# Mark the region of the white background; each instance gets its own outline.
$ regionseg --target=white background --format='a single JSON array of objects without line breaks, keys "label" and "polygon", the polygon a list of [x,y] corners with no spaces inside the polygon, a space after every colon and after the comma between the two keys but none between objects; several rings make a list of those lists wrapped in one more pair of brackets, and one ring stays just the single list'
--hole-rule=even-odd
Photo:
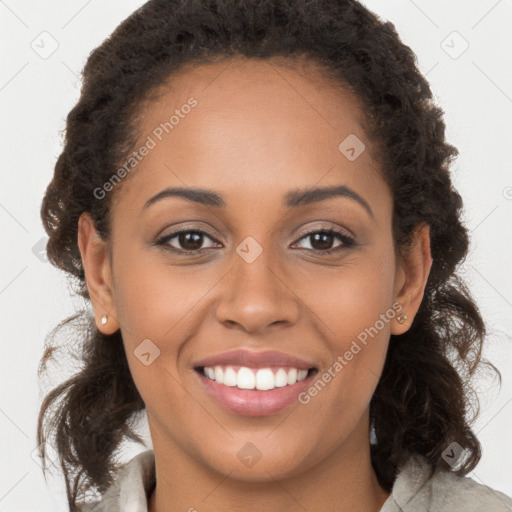
[{"label": "white background", "polygon": [[[2,313],[2,341],[0,405],[0,512],[67,510],[62,482],[58,477],[45,482],[39,464],[30,456],[35,448],[36,419],[42,397],[36,373],[46,334],[63,318],[74,311],[65,277],[32,251],[45,235],[39,216],[40,204],[60,151],[66,115],[78,99],[81,70],[91,50],[100,44],[143,1],[131,0],[93,1],[89,0],[35,1],[0,0],[1,65],[0,70],[1,142],[0,224],[2,231],[0,278],[0,306]],[[478,380],[482,410],[475,429],[483,445],[483,458],[470,477],[512,496],[512,440],[509,435],[512,425],[512,271],[511,267],[512,171],[511,142],[512,126],[512,70],[510,54],[512,47],[512,4],[510,0],[453,1],[439,0],[367,0],[363,3],[376,13],[394,23],[402,39],[417,54],[419,68],[427,76],[437,100],[446,113],[447,139],[461,151],[453,167],[453,179],[465,202],[465,219],[472,235],[471,252],[462,269],[492,331],[484,354],[503,372],[502,391],[491,380]],[[45,30],[59,43],[55,52],[44,60],[30,47],[40,41]],[[465,42],[470,46],[459,56]]]}]

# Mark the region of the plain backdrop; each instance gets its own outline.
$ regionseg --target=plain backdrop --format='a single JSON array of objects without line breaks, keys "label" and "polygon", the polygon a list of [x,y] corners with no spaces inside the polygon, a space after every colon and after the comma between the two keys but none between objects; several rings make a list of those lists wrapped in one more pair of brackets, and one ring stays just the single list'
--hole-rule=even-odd
[{"label": "plain backdrop", "polygon": [[[81,70],[91,50],[100,44],[124,18],[144,3],[139,0],[56,0],[36,1],[0,0],[1,67],[0,72],[1,148],[0,224],[2,231],[0,299],[2,334],[0,408],[0,512],[67,511],[62,480],[57,477],[45,481],[36,455],[36,420],[42,396],[37,370],[47,333],[60,321],[74,312],[75,303],[63,274],[44,260],[45,235],[39,216],[41,201],[60,151],[66,115],[78,99]],[[500,390],[495,380],[477,380],[482,411],[474,428],[484,447],[481,462],[469,477],[512,496],[512,342],[512,247],[510,222],[512,218],[512,70],[510,54],[512,47],[512,2],[508,0],[453,1],[439,0],[366,0],[364,4],[383,18],[393,22],[404,43],[415,51],[420,69],[427,77],[438,104],[444,109],[448,141],[459,149],[460,155],[452,167],[454,181],[465,202],[465,220],[472,234],[471,252],[461,269],[491,330],[484,355],[500,369],[504,380]],[[144,447],[125,452],[127,460]]]}]

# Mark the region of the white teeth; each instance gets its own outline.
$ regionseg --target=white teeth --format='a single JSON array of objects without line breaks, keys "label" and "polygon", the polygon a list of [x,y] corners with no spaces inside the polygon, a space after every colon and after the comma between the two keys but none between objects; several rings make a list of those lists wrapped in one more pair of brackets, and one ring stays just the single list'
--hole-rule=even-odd
[{"label": "white teeth", "polygon": [[223,371],[221,367],[220,366],[216,366],[214,369],[214,373],[215,379],[217,382],[223,382]]},{"label": "white teeth", "polygon": [[223,380],[223,384],[227,386],[231,386],[232,387],[237,385],[237,375],[233,368],[232,367],[228,367],[224,373]]},{"label": "white teeth", "polygon": [[240,367],[238,372],[231,366],[203,367],[203,374],[210,379],[227,386],[250,390],[254,389],[261,390],[270,390],[276,387],[283,387],[287,385],[292,385],[303,380],[307,377],[308,370],[299,370],[292,368],[287,371],[283,368],[279,368],[275,374],[271,368],[253,369],[246,367]]},{"label": "white teeth", "polygon": [[256,389],[261,390],[269,390],[275,388],[274,380],[274,376],[272,370],[268,369],[260,369],[256,374]]},{"label": "white teeth", "polygon": [[[241,367],[238,372],[237,379],[237,387],[244,389],[254,389],[255,385],[255,376],[251,369],[245,367]],[[220,382],[222,381],[217,381]]]},{"label": "white teeth", "polygon": [[289,385],[291,385],[297,382],[297,374],[298,374],[297,370],[293,368],[293,369],[290,370],[287,375],[287,381]]},{"label": "white teeth", "polygon": [[284,369],[280,368],[276,373],[274,381],[275,387],[283,387],[287,385],[288,383],[288,377],[287,373]]}]

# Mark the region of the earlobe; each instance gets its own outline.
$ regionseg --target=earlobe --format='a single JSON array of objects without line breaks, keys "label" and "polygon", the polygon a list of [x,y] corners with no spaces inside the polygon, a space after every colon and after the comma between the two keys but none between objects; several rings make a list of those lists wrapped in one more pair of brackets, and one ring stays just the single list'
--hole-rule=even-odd
[{"label": "earlobe", "polygon": [[392,326],[391,333],[395,335],[404,333],[409,329],[420,306],[424,296],[424,292],[430,271],[432,263],[430,248],[430,226],[426,224],[422,224],[415,229],[411,245],[403,250],[401,254],[399,269],[397,273],[397,280],[400,279],[399,289],[395,298],[395,302],[401,303],[402,308],[398,313]]},{"label": "earlobe", "polygon": [[97,328],[104,334],[113,334],[119,327],[115,306],[112,276],[110,265],[108,244],[96,231],[93,220],[88,212],[83,212],[78,221],[78,244],[84,269],[86,282],[94,312]]}]

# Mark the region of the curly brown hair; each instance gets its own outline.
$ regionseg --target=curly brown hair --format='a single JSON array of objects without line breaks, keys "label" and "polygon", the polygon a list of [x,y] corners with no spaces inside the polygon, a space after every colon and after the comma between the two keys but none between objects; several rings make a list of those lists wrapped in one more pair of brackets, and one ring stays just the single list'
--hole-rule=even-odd
[{"label": "curly brown hair", "polygon": [[[356,94],[364,108],[365,134],[378,148],[382,175],[391,188],[393,199],[393,235],[396,248],[406,248],[417,225],[425,223],[430,226],[432,265],[421,306],[408,332],[391,337],[383,372],[369,407],[377,442],[372,445],[372,463],[381,484],[389,493],[399,466],[414,452],[427,457],[434,472],[438,467],[464,476],[476,466],[481,456],[481,446],[470,426],[478,414],[478,398],[469,380],[485,364],[501,377],[496,367],[481,358],[486,328],[469,290],[456,272],[468,252],[468,232],[462,222],[462,199],[452,185],[448,166],[459,151],[445,141],[443,111],[434,104],[428,83],[417,68],[414,52],[402,43],[392,23],[382,20],[354,0],[150,0],[126,19],[89,57],[83,70],[81,97],[67,117],[65,143],[42,203],[41,216],[49,238],[47,252],[50,262],[70,275],[79,295],[90,300],[77,241],[78,219],[83,212],[90,212],[99,233],[108,239],[112,194],[101,200],[94,195],[132,151],[139,135],[138,122],[145,100],[185,64],[202,64],[235,57],[265,59],[282,56],[291,62],[306,56],[319,70]],[[96,329],[93,319],[85,311],[65,320],[49,335],[39,369],[40,375],[48,371],[47,363],[56,356],[55,333],[66,324],[74,329],[73,342],[81,362],[80,370],[49,393],[43,401],[38,419],[38,439],[44,464],[46,441],[53,439],[64,475],[70,510],[77,510],[79,501],[94,489],[102,494],[112,482],[120,466],[115,460],[125,439],[143,443],[132,422],[146,407],[131,378],[120,331],[106,337]],[[443,462],[442,452],[454,440],[466,451],[467,457],[456,471]]]}]

